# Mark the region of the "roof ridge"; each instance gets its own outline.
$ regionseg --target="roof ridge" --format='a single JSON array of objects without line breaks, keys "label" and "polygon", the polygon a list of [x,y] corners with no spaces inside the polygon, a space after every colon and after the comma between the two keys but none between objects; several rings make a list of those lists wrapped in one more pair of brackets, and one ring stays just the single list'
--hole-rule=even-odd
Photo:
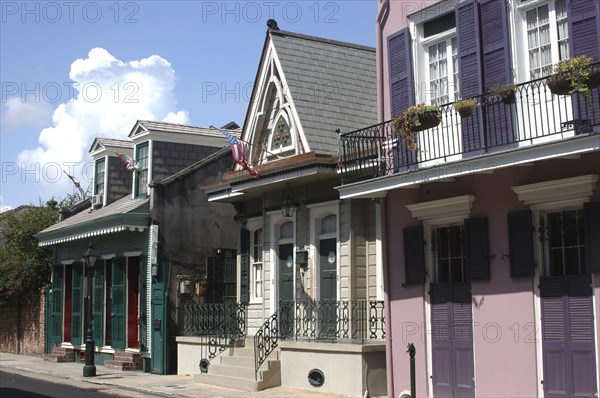
[{"label": "roof ridge", "polygon": [[315,36],[303,34],[282,30],[269,28],[268,31],[269,33],[278,35],[283,36],[290,36],[302,39],[324,43],[334,45],[351,48],[364,51],[375,52],[376,50],[374,47],[366,46],[348,42],[341,41]]}]

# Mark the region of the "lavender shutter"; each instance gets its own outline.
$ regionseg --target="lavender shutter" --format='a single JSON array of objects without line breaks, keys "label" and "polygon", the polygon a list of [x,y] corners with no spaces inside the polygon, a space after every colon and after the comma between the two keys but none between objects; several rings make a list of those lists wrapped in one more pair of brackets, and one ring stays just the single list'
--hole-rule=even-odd
[{"label": "lavender shutter", "polygon": [[511,277],[528,276],[532,276],[534,272],[533,243],[533,232],[532,215],[531,210],[522,211],[508,214],[509,246],[510,272]]},{"label": "lavender shutter", "polygon": [[[469,0],[457,4],[455,13],[457,30],[459,79],[460,97],[465,98],[477,96],[483,93],[483,84],[481,72],[481,48],[479,26],[479,6],[476,0]],[[462,139],[463,152],[467,153],[483,149],[483,133],[482,112],[481,108],[478,108],[470,118],[461,119]]]},{"label": "lavender shutter", "polygon": [[430,288],[432,332],[432,352],[433,372],[432,376],[434,396],[445,397],[474,397],[474,369],[472,335],[472,315],[470,287],[469,283],[444,283],[442,284],[431,284]]},{"label": "lavender shutter", "polygon": [[[398,32],[388,37],[388,51],[390,78],[390,87],[391,111],[392,117],[396,117],[400,115],[410,106],[415,104],[414,80],[413,75],[412,61],[411,40],[408,28],[403,28]],[[394,167],[395,171],[406,168],[410,165],[416,163],[416,156],[415,151],[409,149],[406,144],[401,134],[397,135],[398,143],[394,150]]]},{"label": "lavender shutter", "polygon": [[546,397],[594,397],[596,392],[596,382],[597,372],[595,362],[594,323],[591,281],[590,275],[546,277],[540,279],[542,318],[542,336],[544,383],[544,392]]},{"label": "lavender shutter", "polygon": [[600,272],[600,201],[585,203],[584,206],[585,239],[586,262],[587,269],[593,272]]},{"label": "lavender shutter", "polygon": [[488,226],[488,221],[486,217],[465,220],[465,232],[466,254],[466,260],[469,271],[469,280],[475,280],[479,279],[484,280],[490,280],[490,260],[489,249]]},{"label": "lavender shutter", "polygon": [[[567,12],[569,32],[569,43],[572,56],[586,55],[594,59],[595,62],[600,61],[600,6],[597,1],[583,0],[569,0],[567,6]],[[598,123],[593,104],[597,104],[600,100],[600,93],[597,88],[591,91],[593,97],[591,101],[581,95],[573,96],[573,112],[575,119],[592,121]],[[587,127],[579,131],[576,128],[576,134],[581,133],[587,133]]]},{"label": "lavender shutter", "polygon": [[[483,67],[483,80],[487,90],[494,85],[511,83],[512,79],[510,55],[510,47],[508,43],[508,21],[506,0],[480,0],[481,20],[481,32]],[[514,141],[513,128],[513,105],[506,105],[500,101],[488,101],[485,108],[486,112],[486,147],[491,148],[506,146]]]},{"label": "lavender shutter", "polygon": [[405,284],[421,283],[425,283],[425,260],[424,247],[423,228],[422,224],[417,226],[403,228],[404,255],[405,265]]}]

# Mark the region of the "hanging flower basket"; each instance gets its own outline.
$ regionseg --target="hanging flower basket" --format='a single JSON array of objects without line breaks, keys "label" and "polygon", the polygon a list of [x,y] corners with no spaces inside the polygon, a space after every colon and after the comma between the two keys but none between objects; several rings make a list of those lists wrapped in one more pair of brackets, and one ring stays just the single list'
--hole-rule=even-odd
[{"label": "hanging flower basket", "polygon": [[477,100],[470,98],[472,99],[465,99],[459,100],[452,105],[457,112],[462,118],[471,117],[473,110],[475,110],[478,105]]},{"label": "hanging flower basket", "polygon": [[500,98],[503,103],[507,105],[516,103],[516,93],[515,95],[516,87],[514,84],[504,84],[502,85],[494,85],[490,91],[495,95]]},{"label": "hanging flower basket", "polygon": [[440,124],[440,111],[439,107],[420,103],[420,104],[409,107],[403,114],[395,119],[394,124],[395,130],[402,133],[406,142],[408,147],[412,150],[417,150],[418,146],[415,141],[413,133],[430,129]]},{"label": "hanging flower basket", "polygon": [[577,93],[587,96],[590,95],[589,90],[600,86],[600,67],[596,66],[590,66],[592,59],[584,55],[561,61],[554,66],[554,74],[549,77],[546,82],[551,92],[557,95],[571,95]]}]

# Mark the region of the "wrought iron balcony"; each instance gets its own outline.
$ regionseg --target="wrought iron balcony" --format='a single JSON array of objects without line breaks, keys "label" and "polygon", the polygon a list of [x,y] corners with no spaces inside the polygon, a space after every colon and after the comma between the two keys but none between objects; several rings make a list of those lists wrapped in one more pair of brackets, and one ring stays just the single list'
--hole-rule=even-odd
[{"label": "wrought iron balcony", "polygon": [[545,144],[565,138],[600,132],[600,88],[591,89],[589,97],[580,94],[568,95],[556,95],[551,93],[547,85],[547,77],[516,85],[515,102],[506,104],[497,95],[490,93],[475,97],[479,105],[470,116],[461,118],[450,102],[440,106],[441,123],[437,126],[414,134],[417,150],[410,149],[402,133],[395,128],[393,120],[351,132],[339,134],[339,167],[344,185],[393,174],[405,173],[454,161],[458,161],[488,154]]}]

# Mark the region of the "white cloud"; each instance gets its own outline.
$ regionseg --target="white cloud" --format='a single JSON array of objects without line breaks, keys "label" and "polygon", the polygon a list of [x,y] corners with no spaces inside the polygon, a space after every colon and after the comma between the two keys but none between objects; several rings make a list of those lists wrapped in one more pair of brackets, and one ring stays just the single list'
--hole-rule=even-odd
[{"label": "white cloud", "polygon": [[44,101],[34,102],[24,102],[20,97],[16,96],[7,99],[2,105],[2,113],[1,111],[2,124],[9,128],[20,127],[42,127],[51,121],[52,111],[52,107],[49,103]]},{"label": "white cloud", "polygon": [[0,213],[2,213],[6,211],[10,210],[14,207],[5,204],[3,199],[1,195],[0,198]]},{"label": "white cloud", "polygon": [[52,116],[52,126],[44,128],[39,134],[39,144],[37,148],[23,150],[17,157],[19,163],[24,163],[28,170],[39,170],[40,193],[42,197],[62,197],[68,192],[72,192],[72,184],[60,170],[65,170],[79,178],[85,190],[91,183],[91,163],[87,152],[95,136],[125,139],[137,119],[160,120],[166,119],[178,123],[188,122],[187,112],[176,110],[176,100],[173,93],[175,85],[175,73],[168,61],[156,55],[143,59],[125,62],[117,59],[106,50],[101,48],[93,48],[86,59],[76,59],[71,66],[70,75],[76,95],[74,99],[58,106]]},{"label": "white cloud", "polygon": [[181,124],[188,124],[189,122],[189,116],[187,112],[183,111],[178,111],[177,113],[171,112],[168,113],[166,117],[162,119],[163,122]]}]

